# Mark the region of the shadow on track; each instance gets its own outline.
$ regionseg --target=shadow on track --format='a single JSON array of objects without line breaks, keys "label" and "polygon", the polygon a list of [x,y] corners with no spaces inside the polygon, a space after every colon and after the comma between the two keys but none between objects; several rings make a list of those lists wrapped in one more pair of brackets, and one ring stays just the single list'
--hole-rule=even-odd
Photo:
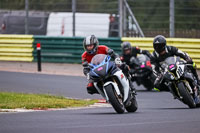
[{"label": "shadow on track", "polygon": [[95,112],[91,113],[85,113],[83,114],[92,115],[123,115],[134,114],[138,114],[140,112],[132,112],[134,113],[124,112],[123,114],[119,114],[115,112]]},{"label": "shadow on track", "polygon": [[136,92],[157,92],[159,91],[151,90],[152,91],[138,89],[138,91],[136,88]]},{"label": "shadow on track", "polygon": [[187,109],[192,110],[190,109],[194,110],[192,109],[197,109],[199,108],[194,108],[184,107],[186,108],[181,107],[179,108],[157,108],[155,109],[164,110],[183,110]]}]

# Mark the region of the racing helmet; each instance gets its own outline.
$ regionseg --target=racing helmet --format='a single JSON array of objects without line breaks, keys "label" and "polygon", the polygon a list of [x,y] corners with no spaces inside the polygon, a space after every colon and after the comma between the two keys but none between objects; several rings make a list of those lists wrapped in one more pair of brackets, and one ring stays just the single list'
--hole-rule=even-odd
[{"label": "racing helmet", "polygon": [[[98,39],[94,36],[96,35],[92,35],[88,36],[84,39],[83,44],[84,50],[89,54],[95,54],[97,50],[99,43]],[[88,45],[94,45],[93,49],[89,50],[87,48]]]},{"label": "racing helmet", "polygon": [[154,39],[153,42],[153,46],[155,51],[159,54],[163,51],[165,50],[166,46],[166,41],[165,37],[161,35],[157,35]]},{"label": "racing helmet", "polygon": [[121,45],[123,53],[127,50],[132,50],[132,47],[130,42],[123,42]]}]

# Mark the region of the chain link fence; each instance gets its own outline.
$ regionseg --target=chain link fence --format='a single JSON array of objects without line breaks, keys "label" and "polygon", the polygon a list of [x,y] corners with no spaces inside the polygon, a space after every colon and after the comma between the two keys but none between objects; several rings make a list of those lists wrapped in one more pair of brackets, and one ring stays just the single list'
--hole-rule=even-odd
[{"label": "chain link fence", "polygon": [[[147,37],[153,37],[158,34],[161,34],[169,38],[169,0],[127,0],[127,1],[137,20],[146,38]],[[200,38],[200,0],[175,0],[175,37],[194,38]],[[76,0],[76,13],[100,13],[107,14],[109,20],[108,29],[109,31],[108,36],[118,37],[118,0]],[[46,18],[42,20],[46,25],[46,30],[44,27],[45,32],[37,33],[47,35],[48,29],[48,23],[49,17],[52,12],[56,13],[63,12],[72,12],[72,0],[29,0],[29,16],[32,21],[29,28],[38,22],[32,19],[38,16]],[[2,17],[4,13],[19,12],[25,12],[25,0],[0,0],[0,33],[5,26],[2,21]],[[125,22],[126,22],[124,33],[123,36],[137,36],[135,26],[131,21],[129,14],[127,14]],[[88,24],[89,27],[90,23],[99,20],[100,16],[94,15],[87,19]],[[62,25],[63,21],[61,18],[61,25],[59,30],[62,30]],[[83,33],[91,29],[83,29]],[[29,34],[36,34],[36,32],[32,32],[30,30]],[[81,23],[86,26],[87,23],[83,22]],[[98,30],[104,29],[102,24],[102,28]],[[59,32],[62,33],[62,31]]]},{"label": "chain link fence", "polygon": [[[169,38],[169,0],[128,0],[128,2],[132,9],[143,31],[145,35],[151,37],[160,34],[164,35]],[[200,1],[198,0],[175,0],[175,37],[192,38],[200,38],[200,22],[199,24],[200,18]]]}]

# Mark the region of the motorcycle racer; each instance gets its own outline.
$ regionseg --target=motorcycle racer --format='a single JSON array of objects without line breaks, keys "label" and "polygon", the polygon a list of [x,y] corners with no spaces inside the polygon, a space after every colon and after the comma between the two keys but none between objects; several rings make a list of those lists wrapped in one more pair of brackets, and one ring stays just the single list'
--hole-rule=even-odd
[{"label": "motorcycle racer", "polygon": [[193,67],[190,67],[191,72],[192,72],[196,79],[198,87],[199,85],[200,87],[200,83],[196,70],[196,66],[192,59],[191,59],[187,53],[183,52],[177,48],[173,46],[167,46],[167,43],[165,37],[161,35],[157,35],[154,39],[153,42],[153,46],[154,50],[152,54],[151,61],[155,66],[155,72],[157,73],[157,77],[154,83],[155,88],[161,90],[166,87],[164,87],[160,84],[160,80],[161,80],[163,75],[159,72],[160,65],[159,63],[163,61],[167,58],[171,56],[178,56],[182,58],[189,64],[193,64]]},{"label": "motorcycle racer", "polygon": [[121,57],[120,57],[123,62],[127,62],[125,63],[130,66],[130,61],[131,57],[137,57],[137,54],[144,54],[148,56],[149,57],[152,55],[148,52],[150,51],[144,50],[142,50],[138,47],[132,47],[130,42],[123,42],[121,45],[122,49],[122,53]]},{"label": "motorcycle racer", "polygon": [[[90,78],[89,79],[90,66],[89,68],[88,63],[90,63],[93,57],[97,54],[104,54],[112,56],[110,57],[114,59],[115,59],[115,63],[123,69],[124,68],[125,68],[121,61],[118,54],[116,53],[111,49],[104,45],[99,45],[99,42],[96,36],[94,35],[90,35],[85,38],[83,42],[83,46],[85,51],[82,55],[82,59],[83,71],[84,75],[88,77],[86,78],[90,81],[89,82],[87,86],[87,92],[90,94],[98,93],[93,84],[93,81],[89,80]],[[132,84],[130,84],[130,87],[133,88]],[[124,69],[124,71],[128,71],[125,69]]]}]

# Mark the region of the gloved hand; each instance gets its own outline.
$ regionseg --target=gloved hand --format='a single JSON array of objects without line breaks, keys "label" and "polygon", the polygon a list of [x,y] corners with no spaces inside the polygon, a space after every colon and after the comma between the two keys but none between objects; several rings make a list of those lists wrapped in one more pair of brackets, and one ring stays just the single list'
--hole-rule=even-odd
[{"label": "gloved hand", "polygon": [[84,67],[88,67],[88,62],[86,61],[82,63],[83,68]]},{"label": "gloved hand", "polygon": [[144,50],[142,50],[142,54],[148,54],[149,52],[150,51]]},{"label": "gloved hand", "polygon": [[113,55],[114,51],[112,49],[108,49],[108,50],[107,54],[111,56]]},{"label": "gloved hand", "polygon": [[186,60],[188,64],[193,64],[193,60],[191,58]]},{"label": "gloved hand", "polygon": [[84,67],[83,70],[84,75],[87,76],[88,73],[89,75],[90,69],[89,67],[88,67]]},{"label": "gloved hand", "polygon": [[193,64],[193,61],[191,57],[190,57],[186,54],[187,55],[186,58],[186,62],[189,64]]},{"label": "gloved hand", "polygon": [[118,66],[122,65],[122,62],[118,56],[116,59],[115,57],[115,64],[120,65]]}]

